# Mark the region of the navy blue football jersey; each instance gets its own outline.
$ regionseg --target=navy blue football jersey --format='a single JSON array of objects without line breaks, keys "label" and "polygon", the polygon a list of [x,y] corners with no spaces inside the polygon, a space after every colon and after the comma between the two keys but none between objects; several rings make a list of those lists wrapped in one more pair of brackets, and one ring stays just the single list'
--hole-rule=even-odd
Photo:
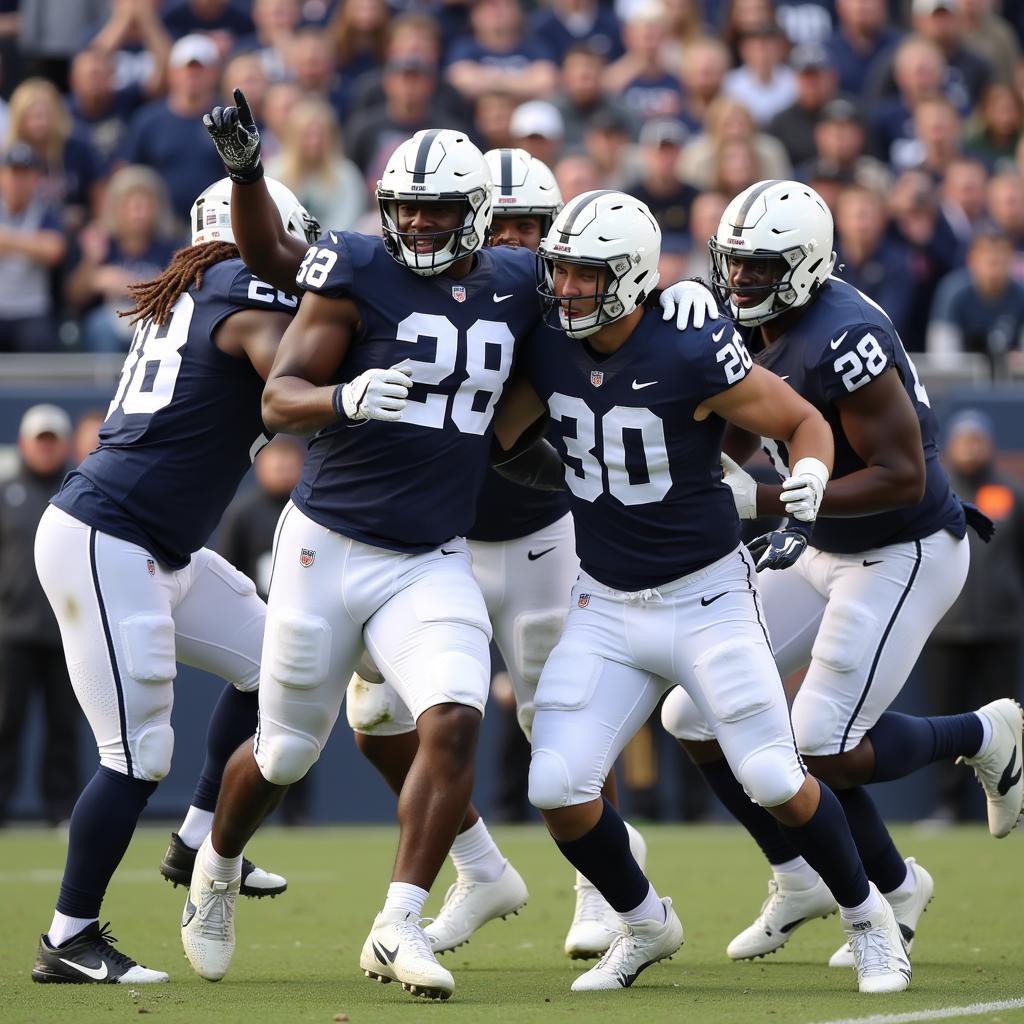
[{"label": "navy blue football jersey", "polygon": [[162,326],[147,320],[138,325],[114,396],[99,435],[100,445],[66,479],[53,504],[98,530],[141,545],[169,568],[181,568],[206,543],[259,449],[270,439],[260,415],[264,382],[247,358],[227,355],[214,344],[213,331],[227,316],[247,308],[295,313],[299,300],[255,278],[239,259],[229,259],[206,269],[201,288],[193,287],[179,297],[168,320]]},{"label": "navy blue football jersey", "polygon": [[[893,543],[916,540],[944,528],[961,538],[967,529],[961,504],[953,493],[940,461],[936,441],[939,429],[927,395],[888,315],[876,304],[847,282],[832,277],[795,324],[783,337],[765,347],[755,356],[757,362],[781,377],[821,412],[832,428],[835,441],[835,461],[832,476],[834,480],[866,467],[844,435],[836,402],[894,367],[918,415],[926,465],[926,488],[922,501],[913,507],[850,518],[819,517],[815,523],[810,543],[822,550],[839,553],[853,553]],[[789,457],[784,445],[771,441],[765,450],[782,477],[788,475]]]},{"label": "navy blue football jersey", "polygon": [[336,382],[350,381],[369,368],[399,366],[409,371],[414,381],[401,422],[334,423],[311,438],[301,481],[293,493],[293,501],[309,518],[332,530],[373,546],[413,553],[430,550],[454,536],[465,536],[474,522],[479,495],[488,466],[493,413],[511,369],[517,340],[525,337],[540,319],[535,287],[535,257],[527,250],[503,247],[480,250],[473,271],[459,282],[445,276],[424,277],[402,267],[388,254],[381,239],[347,232],[329,232],[309,249],[296,278],[299,286],[323,296],[352,299],[359,311],[361,324],[338,371]]},{"label": "navy blue football jersey", "polygon": [[524,537],[555,522],[569,511],[568,497],[563,493],[530,488],[513,482],[491,469],[486,475],[477,508],[476,520],[467,535],[469,539],[488,542],[500,542]]},{"label": "navy blue football jersey", "polygon": [[523,368],[547,408],[558,435],[554,441],[563,459],[582,569],[606,585],[626,592],[653,588],[698,570],[729,553],[739,543],[740,527],[731,490],[722,481],[720,457],[725,421],[714,414],[699,422],[692,417],[699,404],[745,378],[752,362],[734,326],[712,321],[703,329],[683,332],[662,321],[660,311],[647,311],[625,345],[607,357],[545,323],[534,332],[524,353]]}]

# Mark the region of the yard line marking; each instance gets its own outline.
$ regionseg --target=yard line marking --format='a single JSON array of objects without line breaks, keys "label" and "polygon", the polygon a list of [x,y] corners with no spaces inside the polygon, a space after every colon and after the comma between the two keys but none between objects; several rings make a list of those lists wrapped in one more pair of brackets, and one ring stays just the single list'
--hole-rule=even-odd
[{"label": "yard line marking", "polygon": [[1024,998],[1014,999],[972,1004],[965,1006],[931,1010],[925,1010],[895,1014],[880,1014],[827,1021],[820,1024],[911,1024],[918,1021],[927,1021],[970,1016],[979,1016],[1001,1010],[1024,1008]]}]

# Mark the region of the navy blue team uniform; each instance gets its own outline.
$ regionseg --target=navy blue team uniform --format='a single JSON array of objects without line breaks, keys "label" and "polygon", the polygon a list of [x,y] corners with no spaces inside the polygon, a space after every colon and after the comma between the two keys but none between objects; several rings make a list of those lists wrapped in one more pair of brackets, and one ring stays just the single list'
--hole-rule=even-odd
[{"label": "navy blue team uniform", "polygon": [[353,379],[369,368],[406,364],[415,381],[400,423],[367,422],[354,427],[339,421],[311,438],[301,481],[293,493],[294,504],[314,522],[366,544],[406,553],[422,553],[470,530],[488,466],[493,411],[511,369],[517,339],[524,337],[537,321],[534,256],[528,251],[504,247],[482,249],[472,272],[459,282],[445,276],[421,277],[401,268],[387,252],[381,239],[345,232],[324,235],[311,249],[298,276],[298,285],[324,296],[351,299],[358,308],[362,325],[339,369],[338,383]]},{"label": "navy blue team uniform", "polygon": [[209,538],[258,451],[269,438],[261,417],[263,381],[247,358],[230,356],[216,347],[212,333],[225,318],[246,308],[294,313],[299,301],[258,281],[238,258],[217,263],[205,272],[202,289],[193,287],[178,300],[174,313],[162,326],[148,321],[138,327],[118,389],[99,435],[101,445],[67,478],[52,503],[81,521],[115,537],[141,545],[169,569],[182,569]]},{"label": "navy blue team uniform", "polygon": [[[531,336],[521,364],[561,435],[554,441],[566,464],[566,475],[577,538],[577,549],[584,571],[608,586],[625,592],[657,587],[702,568],[738,547],[740,529],[731,491],[722,481],[720,453],[726,422],[714,414],[697,423],[692,414],[703,401],[742,379],[748,370],[740,355],[743,344],[729,327],[711,321],[704,329],[680,332],[653,311],[646,313],[626,343],[611,356],[602,356],[587,345],[544,323]],[[562,399],[585,403],[589,413],[581,419]]]}]

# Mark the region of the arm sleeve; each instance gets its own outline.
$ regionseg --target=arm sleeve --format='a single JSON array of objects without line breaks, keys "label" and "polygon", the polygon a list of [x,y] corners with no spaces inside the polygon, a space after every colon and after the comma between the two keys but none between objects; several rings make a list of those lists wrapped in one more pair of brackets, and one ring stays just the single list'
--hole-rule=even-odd
[{"label": "arm sleeve", "polygon": [[861,388],[896,364],[895,355],[895,342],[891,333],[886,328],[870,324],[856,324],[837,331],[823,348],[816,370],[821,393],[827,402],[832,403]]}]

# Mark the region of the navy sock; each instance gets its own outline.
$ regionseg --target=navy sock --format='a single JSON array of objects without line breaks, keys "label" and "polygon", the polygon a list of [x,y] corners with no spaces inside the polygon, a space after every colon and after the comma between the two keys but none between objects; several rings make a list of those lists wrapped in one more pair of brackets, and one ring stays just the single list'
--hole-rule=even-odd
[{"label": "navy sock", "polygon": [[223,774],[227,762],[238,747],[255,733],[258,719],[258,691],[242,692],[229,684],[224,689],[212,714],[207,731],[207,754],[202,771],[196,785],[191,804],[202,810],[214,812]]},{"label": "navy sock", "polygon": [[129,845],[138,820],[150,796],[157,787],[157,783],[133,779],[101,766],[80,795],[70,818],[68,854],[56,909],[67,916],[79,918],[97,918],[107,886]]},{"label": "navy sock", "polygon": [[861,905],[869,896],[869,886],[867,876],[841,805],[835,794],[819,779],[820,795],[819,805],[811,819],[803,825],[794,827],[780,825],[781,832],[789,838],[800,854],[818,873],[843,908]]},{"label": "navy sock", "polygon": [[845,813],[849,826],[868,877],[884,893],[892,892],[905,880],[907,871],[906,864],[896,847],[873,801],[864,787],[857,787],[850,789],[836,791],[836,795]]},{"label": "navy sock", "polygon": [[578,839],[565,842],[555,840],[564,857],[586,877],[617,912],[628,912],[639,906],[647,896],[650,884],[631,853],[628,833],[621,818],[613,807],[605,799],[602,816],[591,831]]},{"label": "navy sock", "polygon": [[697,766],[715,794],[730,813],[750,834],[761,849],[770,864],[775,865],[789,861],[801,855],[789,839],[783,834],[776,819],[765,809],[752,801],[734,775],[725,758],[717,761],[704,763]]},{"label": "navy sock", "polygon": [[960,756],[973,756],[980,749],[983,739],[983,726],[976,713],[931,717],[915,717],[893,712],[885,712],[867,734],[874,750],[875,766],[871,782],[883,782],[901,778],[926,765]]}]

